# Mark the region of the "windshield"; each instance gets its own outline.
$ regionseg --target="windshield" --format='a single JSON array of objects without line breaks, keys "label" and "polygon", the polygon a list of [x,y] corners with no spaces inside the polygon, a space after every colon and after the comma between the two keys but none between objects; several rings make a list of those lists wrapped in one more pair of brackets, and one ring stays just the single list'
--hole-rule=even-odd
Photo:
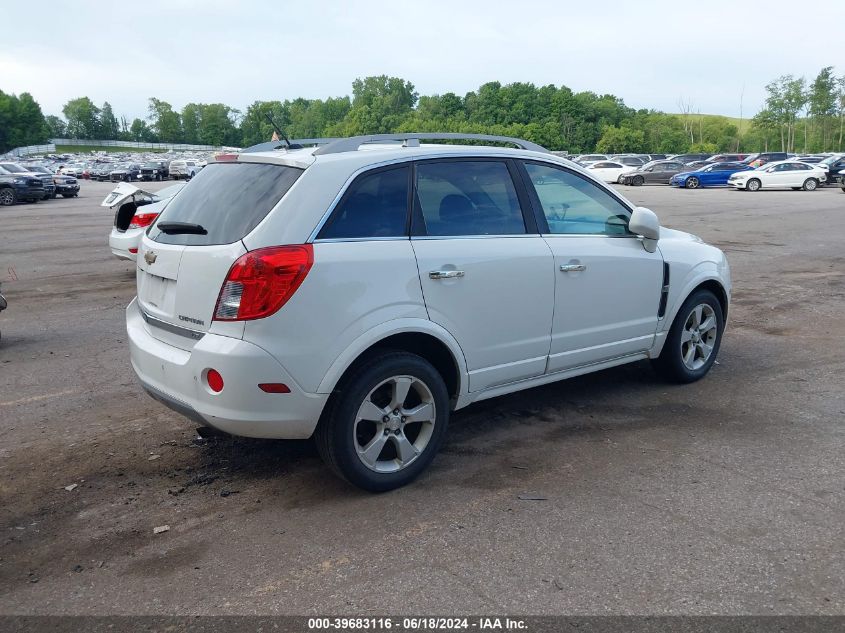
[{"label": "windshield", "polygon": [[[302,169],[280,165],[257,163],[234,163],[214,163],[204,168],[181,193],[171,201],[148,232],[149,237],[156,242],[169,244],[198,245],[230,244],[242,239],[256,227],[281,199],[302,173]],[[163,223],[182,223],[200,226],[204,234],[190,233],[163,233],[156,228]]]},{"label": "windshield", "polygon": [[24,173],[28,171],[19,165],[12,163],[4,163],[1,165],[8,173]]},{"label": "windshield", "polygon": [[843,158],[842,154],[839,156],[832,156],[820,161],[820,164],[827,165],[831,165]]}]

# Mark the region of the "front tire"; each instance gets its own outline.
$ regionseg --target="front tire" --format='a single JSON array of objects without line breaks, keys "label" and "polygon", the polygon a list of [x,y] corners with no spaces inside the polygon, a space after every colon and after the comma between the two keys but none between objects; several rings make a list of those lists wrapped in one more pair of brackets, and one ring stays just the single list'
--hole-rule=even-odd
[{"label": "front tire", "polygon": [[10,206],[16,203],[16,192],[11,188],[2,188],[0,191],[0,206]]},{"label": "front tire", "polygon": [[754,192],[758,191],[761,187],[761,180],[754,178],[748,181],[746,185],[746,190]]},{"label": "front tire", "polygon": [[805,191],[813,191],[817,189],[818,185],[818,181],[813,178],[809,178],[802,184],[802,189]]},{"label": "front tire", "polygon": [[416,355],[400,351],[386,351],[366,361],[337,388],[315,432],[316,444],[322,458],[335,473],[358,487],[374,492],[386,491],[403,486],[415,479],[431,462],[445,437],[449,416],[449,396],[443,378],[429,362]]},{"label": "front tire", "polygon": [[641,176],[637,176],[633,178],[632,183],[635,186],[642,186],[644,183],[644,178]]},{"label": "front tire", "polygon": [[724,326],[724,318],[721,305],[715,295],[708,290],[701,289],[688,297],[675,317],[660,356],[652,361],[654,368],[664,379],[678,383],[690,383],[700,379],[706,375],[715,361],[719,350]]},{"label": "front tire", "polygon": [[699,179],[695,177],[688,177],[684,186],[688,189],[695,189],[699,187],[700,183]]}]

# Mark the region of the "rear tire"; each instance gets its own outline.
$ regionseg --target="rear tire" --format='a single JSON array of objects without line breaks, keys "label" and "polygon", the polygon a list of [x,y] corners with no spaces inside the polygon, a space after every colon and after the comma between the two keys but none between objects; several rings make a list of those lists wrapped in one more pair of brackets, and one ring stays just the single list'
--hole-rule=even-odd
[{"label": "rear tire", "polygon": [[372,492],[386,491],[406,485],[418,476],[432,461],[445,437],[449,416],[449,395],[442,377],[428,361],[416,355],[401,351],[385,351],[361,364],[334,392],[315,432],[316,444],[322,458],[334,472],[354,485]]},{"label": "rear tire", "polygon": [[715,361],[719,350],[724,328],[724,320],[721,304],[712,292],[702,289],[692,294],[682,305],[673,322],[659,358],[651,360],[653,367],[663,378],[671,382],[686,383],[697,381],[706,375]]},{"label": "rear tire", "polygon": [[817,189],[818,185],[818,181],[813,178],[809,178],[802,184],[802,189],[805,191],[813,191]]},{"label": "rear tire", "polygon": [[754,178],[749,180],[746,184],[746,190],[754,192],[758,191],[761,187],[761,182],[758,178]]}]

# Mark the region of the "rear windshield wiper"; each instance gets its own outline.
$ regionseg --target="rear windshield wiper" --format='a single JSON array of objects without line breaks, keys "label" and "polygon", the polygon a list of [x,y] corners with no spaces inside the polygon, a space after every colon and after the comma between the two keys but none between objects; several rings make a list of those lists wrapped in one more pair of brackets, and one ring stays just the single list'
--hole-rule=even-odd
[{"label": "rear windshield wiper", "polygon": [[178,234],[190,234],[205,235],[207,234],[207,230],[199,224],[179,222],[163,222],[157,224],[156,227],[162,232],[169,235]]}]

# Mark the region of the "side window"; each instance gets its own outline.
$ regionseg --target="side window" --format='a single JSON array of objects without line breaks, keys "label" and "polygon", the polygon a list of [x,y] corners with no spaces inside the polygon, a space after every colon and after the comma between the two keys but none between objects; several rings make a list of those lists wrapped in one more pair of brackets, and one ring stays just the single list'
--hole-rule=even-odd
[{"label": "side window", "polygon": [[378,171],[361,175],[352,183],[331,216],[318,235],[316,239],[339,239],[393,237],[402,237],[406,235],[406,227],[408,204],[408,193],[409,165],[398,168]]},{"label": "side window", "polygon": [[534,163],[525,163],[525,167],[536,192],[548,224],[550,234],[579,234],[628,235],[627,227],[630,217],[630,211],[611,195],[591,182],[563,169]]},{"label": "side window", "polygon": [[498,161],[444,161],[430,163],[422,162],[417,164],[417,193],[427,236],[441,236],[510,235],[527,233],[516,190],[506,163]]}]

